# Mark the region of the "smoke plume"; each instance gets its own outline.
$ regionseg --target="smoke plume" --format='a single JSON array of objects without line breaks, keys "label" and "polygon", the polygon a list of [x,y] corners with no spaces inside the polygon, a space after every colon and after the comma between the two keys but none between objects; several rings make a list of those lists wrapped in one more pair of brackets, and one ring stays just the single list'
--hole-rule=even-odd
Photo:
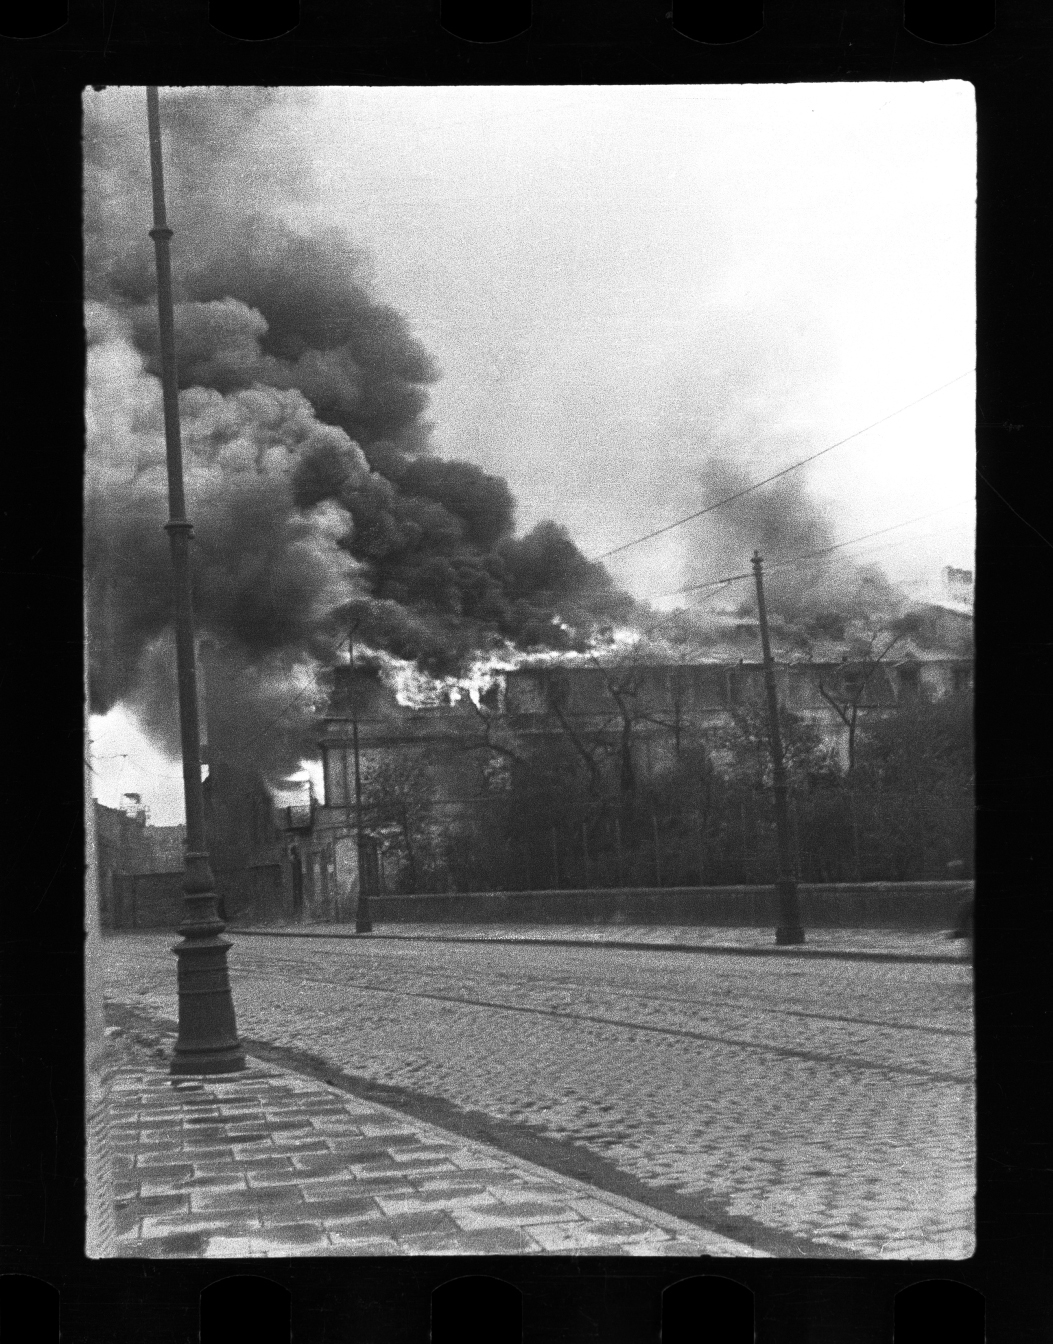
[{"label": "smoke plume", "polygon": [[[706,512],[683,530],[683,584],[690,594],[692,584],[703,584],[697,606],[666,623],[664,638],[677,629],[687,644],[721,645],[730,626],[718,612],[729,607],[743,622],[756,622],[756,598],[749,578],[722,589],[704,587],[716,578],[750,572],[750,557],[758,550],[764,559],[766,603],[777,648],[804,653],[823,642],[852,643],[853,633],[897,619],[908,602],[878,566],[861,565],[843,551],[830,550],[844,535],[810,481],[807,467],[791,471],[755,489],[755,484],[816,453],[824,445],[807,426],[827,384],[836,377],[836,356],[821,326],[771,301],[741,311],[715,305],[711,313],[711,334],[672,393],[662,441],[651,454],[656,476]],[[742,628],[755,646],[756,632]]]},{"label": "smoke plume", "polygon": [[[849,557],[830,550],[838,542],[830,521],[797,473],[788,474],[715,511],[713,528],[727,554],[742,557],[759,551],[765,562],[765,597],[774,634],[805,649],[818,640],[844,641],[859,624],[887,623],[901,616],[907,601],[878,566],[858,564]],[[758,478],[740,463],[720,456],[708,458],[701,473],[705,501],[711,504],[745,490]],[[755,615],[756,603],[752,588],[738,604],[739,615]]]},{"label": "smoke plume", "polygon": [[[375,297],[366,257],[339,231],[308,232],[282,218],[277,209],[305,189],[305,153],[290,140],[296,94],[218,89],[165,92],[161,101],[167,193],[174,238],[175,319],[188,512],[194,524],[194,603],[198,627],[213,647],[207,691],[208,729],[241,759],[275,777],[292,769],[310,748],[310,722],[321,695],[319,670],[335,661],[352,624],[357,642],[440,674],[454,673],[487,648],[581,648],[600,627],[631,617],[633,601],[552,522],[516,536],[514,502],[504,480],[434,450],[425,413],[438,369],[402,315]],[[85,260],[88,352],[86,520],[91,706],[99,714],[123,702],[162,745],[176,751],[166,484],[144,97],[121,89],[85,98]]]}]

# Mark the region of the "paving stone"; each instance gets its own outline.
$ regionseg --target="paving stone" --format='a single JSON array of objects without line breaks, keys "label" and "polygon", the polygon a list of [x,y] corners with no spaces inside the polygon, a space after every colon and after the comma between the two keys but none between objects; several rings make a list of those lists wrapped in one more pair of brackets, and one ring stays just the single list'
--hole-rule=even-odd
[{"label": "paving stone", "polygon": [[460,1171],[452,1163],[433,1161],[405,1161],[397,1164],[392,1170],[401,1170],[410,1180],[425,1174],[432,1174],[446,1172],[456,1172]]},{"label": "paving stone", "polygon": [[234,1157],[239,1167],[249,1173],[262,1174],[268,1172],[287,1172],[294,1169],[292,1160],[288,1155],[262,1149],[254,1149],[248,1153],[242,1152]]},{"label": "paving stone", "polygon": [[206,1189],[217,1191],[223,1191],[248,1188],[250,1183],[245,1173],[235,1170],[222,1174],[199,1175],[183,1180],[180,1184],[180,1188],[185,1190]]},{"label": "paving stone", "polygon": [[159,1193],[145,1196],[141,1196],[134,1201],[134,1206],[140,1215],[166,1213],[184,1210],[188,1207],[188,1198],[187,1194],[167,1193]]},{"label": "paving stone", "polygon": [[418,1179],[413,1182],[414,1188],[424,1195],[435,1192],[442,1196],[463,1196],[484,1195],[489,1198],[495,1197],[489,1189],[483,1184],[444,1173],[443,1175],[430,1177],[426,1179]]},{"label": "paving stone", "polygon": [[277,1148],[269,1137],[232,1142],[231,1151],[234,1159],[240,1161],[275,1155],[286,1156],[285,1151]]},{"label": "paving stone", "polygon": [[142,1223],[142,1235],[166,1235],[178,1231],[213,1233],[246,1236],[254,1234],[260,1230],[263,1221],[258,1217],[234,1216],[227,1212],[218,1212],[214,1214],[201,1213],[143,1218]]},{"label": "paving stone", "polygon": [[454,1189],[399,1195],[387,1192],[374,1194],[376,1201],[386,1213],[407,1212],[439,1207],[455,1212],[461,1209],[499,1207],[496,1198],[485,1190],[474,1193],[466,1193]]},{"label": "paving stone", "polygon": [[554,1214],[563,1212],[580,1218],[593,1219],[602,1216],[609,1219],[613,1211],[610,1205],[597,1205],[593,1202],[593,1207],[587,1212],[582,1210],[578,1201],[552,1198],[545,1200],[523,1201],[512,1201],[499,1198],[497,1202],[502,1212],[525,1222],[544,1221]]},{"label": "paving stone", "polygon": [[358,1157],[364,1160],[370,1158],[387,1158],[387,1150],[381,1146],[374,1140],[334,1137],[328,1143],[333,1152],[342,1156]]},{"label": "paving stone", "polygon": [[199,1139],[189,1138],[176,1149],[180,1154],[185,1154],[195,1158],[213,1157],[225,1153],[232,1154],[234,1146],[231,1142],[206,1138]]},{"label": "paving stone", "polygon": [[472,1231],[508,1227],[528,1227],[532,1224],[545,1224],[559,1222],[581,1224],[585,1222],[573,1210],[555,1205],[550,1207],[543,1213],[523,1216],[519,1211],[508,1207],[503,1208],[496,1203],[491,1207],[452,1209],[452,1216],[460,1228]]},{"label": "paving stone", "polygon": [[531,1225],[530,1236],[538,1241],[544,1250],[556,1253],[573,1253],[590,1248],[610,1250],[617,1245],[617,1238],[599,1236],[591,1232],[587,1223],[580,1221],[574,1222],[555,1222]]},{"label": "paving stone", "polygon": [[331,1173],[342,1173],[350,1170],[351,1164],[347,1156],[325,1152],[297,1152],[290,1155],[290,1165],[293,1170],[312,1175],[321,1175]]},{"label": "paving stone", "polygon": [[140,1154],[136,1160],[134,1170],[144,1179],[148,1178],[154,1180],[170,1178],[177,1179],[182,1176],[192,1175],[196,1169],[192,1162],[168,1162],[159,1160],[153,1157]]},{"label": "paving stone", "polygon": [[326,1141],[319,1139],[297,1137],[278,1134],[270,1140],[277,1151],[291,1153],[307,1153],[314,1152],[323,1153],[331,1151]]},{"label": "paving stone", "polygon": [[259,1244],[252,1236],[220,1235],[205,1237],[205,1250],[201,1253],[209,1258],[219,1258],[232,1260],[252,1258],[259,1254]]},{"label": "paving stone", "polygon": [[193,1184],[193,1178],[182,1177],[170,1178],[163,1180],[148,1179],[144,1177],[139,1185],[139,1195],[143,1198],[159,1195],[176,1194],[182,1193]]},{"label": "paving stone", "polygon": [[354,1174],[355,1178],[364,1181],[390,1182],[408,1184],[414,1181],[418,1173],[394,1163],[384,1163],[377,1160],[358,1162],[353,1159],[345,1159],[346,1165],[344,1169]]},{"label": "paving stone", "polygon": [[540,1183],[536,1185],[529,1185],[518,1188],[501,1183],[491,1182],[486,1188],[506,1205],[530,1204],[547,1199],[567,1202],[567,1192],[565,1188],[552,1183]]},{"label": "paving stone", "polygon": [[223,1210],[257,1210],[283,1208],[303,1204],[302,1196],[296,1185],[284,1186],[254,1187],[241,1190],[222,1191],[196,1190],[190,1193],[190,1208],[196,1212]]},{"label": "paving stone", "polygon": [[203,1233],[195,1232],[176,1232],[171,1235],[158,1237],[143,1237],[121,1250],[121,1258],[195,1258],[203,1255],[208,1241]]},{"label": "paving stone", "polygon": [[385,1217],[377,1222],[378,1231],[386,1231],[399,1238],[425,1232],[440,1231],[457,1232],[457,1225],[452,1217],[444,1210],[433,1210],[398,1214]]},{"label": "paving stone", "polygon": [[280,1245],[313,1245],[327,1242],[328,1238],[324,1230],[317,1223],[300,1222],[268,1226],[255,1238],[264,1243],[276,1243]]},{"label": "paving stone", "polygon": [[372,1198],[356,1193],[337,1192],[327,1197],[305,1200],[304,1207],[308,1216],[313,1219],[317,1218],[328,1220],[344,1217],[354,1217],[360,1214],[377,1214],[378,1204]]},{"label": "paving stone", "polygon": [[172,1156],[183,1151],[186,1146],[181,1133],[173,1133],[171,1126],[166,1126],[163,1130],[142,1134],[135,1142],[136,1151],[145,1154],[149,1153],[157,1160],[171,1160]]},{"label": "paving stone", "polygon": [[416,1192],[417,1187],[410,1182],[396,1175],[375,1176],[368,1173],[361,1173],[355,1172],[355,1184],[361,1188],[363,1192],[372,1195],[383,1193],[391,1195],[398,1194],[407,1194],[411,1195]]},{"label": "paving stone", "polygon": [[335,1248],[344,1248],[352,1253],[365,1256],[380,1255],[396,1255],[402,1253],[396,1238],[389,1236],[378,1236],[373,1229],[365,1230],[360,1234],[354,1230],[336,1228],[329,1233],[330,1241]]},{"label": "paving stone", "polygon": [[[384,1215],[374,1201],[366,1201],[364,1208],[349,1200],[341,1202],[337,1210],[323,1211],[320,1221],[327,1230],[337,1230],[343,1228],[361,1228],[365,1226],[374,1230]],[[311,1217],[316,1216],[316,1208],[312,1204],[309,1208]]]},{"label": "paving stone", "polygon": [[[363,1188],[359,1182],[350,1177],[339,1174],[316,1177],[307,1177],[297,1182],[298,1186],[307,1202],[347,1196],[363,1197]],[[372,1190],[364,1197],[371,1198],[374,1192]]]},{"label": "paving stone", "polygon": [[666,1233],[656,1232],[646,1239],[623,1244],[618,1248],[621,1254],[644,1257],[651,1256],[667,1256],[673,1253],[680,1255],[690,1254],[697,1255],[701,1252],[699,1247],[685,1247],[683,1243],[671,1241]]},{"label": "paving stone", "polygon": [[479,1231],[462,1230],[452,1235],[448,1233],[418,1234],[402,1238],[402,1244],[406,1251],[416,1254],[457,1254],[470,1255],[501,1254],[523,1254],[539,1250],[538,1245],[526,1232],[511,1228],[492,1228]]}]

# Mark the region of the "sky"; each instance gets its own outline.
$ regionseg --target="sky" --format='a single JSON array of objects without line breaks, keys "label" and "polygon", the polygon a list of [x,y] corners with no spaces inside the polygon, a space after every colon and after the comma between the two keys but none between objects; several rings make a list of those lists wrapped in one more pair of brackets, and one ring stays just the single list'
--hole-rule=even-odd
[{"label": "sky", "polygon": [[[295,91],[270,114],[280,121],[274,153],[302,159],[306,185],[278,206],[294,224],[339,227],[370,255],[376,295],[403,311],[441,369],[429,410],[437,449],[506,476],[517,499],[520,530],[547,516],[566,524],[586,555],[597,557],[700,508],[698,465],[704,448],[730,448],[752,481],[857,434],[800,473],[839,541],[894,529],[846,551],[881,564],[892,579],[918,590],[935,587],[944,564],[973,569],[975,116],[971,85],[942,81],[922,84],[491,88],[339,88]],[[181,770],[148,744],[119,708],[90,724],[97,797],[114,806],[125,791],[139,792],[158,825],[181,820]],[[703,518],[609,557],[614,577],[639,597],[664,604],[677,587],[739,569],[748,557],[714,552],[713,530]]]}]

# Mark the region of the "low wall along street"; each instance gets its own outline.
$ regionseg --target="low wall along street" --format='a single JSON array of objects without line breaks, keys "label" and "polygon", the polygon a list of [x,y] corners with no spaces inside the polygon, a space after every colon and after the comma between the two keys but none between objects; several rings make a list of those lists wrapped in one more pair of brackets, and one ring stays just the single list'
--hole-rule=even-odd
[{"label": "low wall along street", "polygon": [[[717,927],[766,927],[778,922],[773,886],[729,886],[706,888],[625,888],[584,890],[378,896],[371,899],[370,908],[374,923],[484,923],[693,925]],[[802,884],[798,887],[802,922],[806,928],[870,928],[939,930],[955,928],[961,906],[974,895],[974,882],[940,882],[833,884]]]},{"label": "low wall along street", "polygon": [[[114,876],[114,906],[113,927],[132,929],[176,929],[183,916],[183,888],[184,872],[172,872]],[[222,900],[227,920],[240,922],[283,922],[292,918],[292,899],[286,891],[280,866],[275,864],[215,872],[216,890]]]},{"label": "low wall along street", "polygon": [[[695,926],[735,928],[770,927],[779,921],[773,886],[725,886],[700,888],[626,888],[372,896],[369,904],[373,924],[505,924]],[[973,881],[900,883],[800,884],[798,888],[802,922],[806,928],[862,928],[930,931],[956,928],[962,904],[974,896]],[[217,889],[223,899],[228,922],[245,926],[297,922],[277,864],[259,867],[216,874]],[[115,877],[115,928],[175,929],[183,916],[182,872]],[[347,917],[353,921],[353,901]]]}]

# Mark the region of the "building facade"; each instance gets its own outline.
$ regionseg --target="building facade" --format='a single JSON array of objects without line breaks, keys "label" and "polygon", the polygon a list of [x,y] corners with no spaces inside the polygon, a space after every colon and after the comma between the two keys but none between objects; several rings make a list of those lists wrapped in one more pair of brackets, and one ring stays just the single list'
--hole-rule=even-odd
[{"label": "building facade", "polygon": [[180,874],[184,871],[185,827],[181,825],[165,827],[149,825],[147,810],[141,806],[138,794],[127,794],[124,808],[110,808],[93,800],[97,869],[98,902],[102,928],[124,927],[129,921],[126,898],[129,890],[125,879],[142,875]]},{"label": "building facade", "polygon": [[[382,789],[387,799],[386,816],[397,816],[398,788],[426,787],[439,814],[483,806],[504,764],[518,752],[576,736],[615,744],[631,734],[634,765],[646,777],[660,771],[676,757],[684,739],[727,726],[738,709],[764,704],[763,664],[741,660],[731,663],[528,666],[501,674],[486,703],[475,704],[466,695],[453,703],[417,708],[402,705],[375,669],[339,669],[329,710],[319,726],[326,800],[317,808],[315,827],[352,845],[355,830],[354,727],[357,720],[359,769],[368,820],[373,821],[375,792]],[[849,720],[890,713],[915,700],[933,701],[972,689],[973,659],[905,643],[894,660],[876,663],[860,660],[782,662],[774,668],[780,704],[815,730],[843,765],[847,762]]]}]

